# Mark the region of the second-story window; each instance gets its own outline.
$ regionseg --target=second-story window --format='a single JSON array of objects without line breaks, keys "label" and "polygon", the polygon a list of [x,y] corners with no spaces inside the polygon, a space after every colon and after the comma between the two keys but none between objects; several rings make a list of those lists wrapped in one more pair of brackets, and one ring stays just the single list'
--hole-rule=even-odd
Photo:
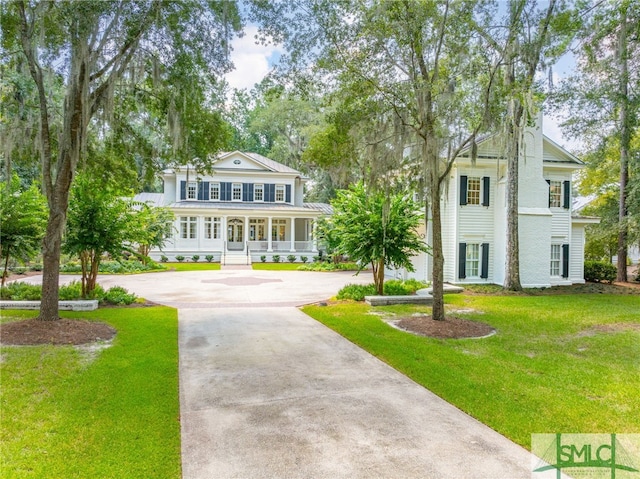
[{"label": "second-story window", "polygon": [[478,177],[468,177],[467,184],[467,205],[480,205],[481,183],[481,179]]},{"label": "second-story window", "polygon": [[562,207],[562,181],[549,181],[549,207]]},{"label": "second-story window", "polygon": [[220,199],[220,184],[218,183],[210,183],[210,193],[209,197],[211,201],[219,201]]},{"label": "second-story window", "polygon": [[275,202],[284,202],[285,200],[285,186],[283,185],[276,185],[275,188]]},{"label": "second-story window", "polygon": [[187,199],[197,199],[197,182],[188,182],[187,189]]},{"label": "second-story window", "polygon": [[242,201],[242,184],[240,183],[233,183],[232,188],[232,201]]},{"label": "second-story window", "polygon": [[255,202],[260,202],[264,201],[264,185],[262,184],[255,184],[254,187],[254,195],[253,197]]}]

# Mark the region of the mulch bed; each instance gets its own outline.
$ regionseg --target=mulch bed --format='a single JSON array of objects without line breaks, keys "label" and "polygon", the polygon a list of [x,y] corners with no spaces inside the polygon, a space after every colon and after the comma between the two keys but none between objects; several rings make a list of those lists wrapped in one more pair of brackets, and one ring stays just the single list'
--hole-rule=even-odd
[{"label": "mulch bed", "polygon": [[42,344],[63,345],[77,345],[100,341],[108,341],[116,335],[116,329],[104,323],[81,320],[60,319],[56,321],[41,321],[33,319],[19,321],[0,324],[0,342],[4,345],[38,345]]},{"label": "mulch bed", "polygon": [[496,331],[495,329],[484,323],[469,320],[454,316],[447,316],[444,321],[434,321],[430,315],[420,315],[418,316],[405,317],[398,320],[394,321],[394,325],[400,329],[416,334],[441,339],[472,338],[484,337]]}]

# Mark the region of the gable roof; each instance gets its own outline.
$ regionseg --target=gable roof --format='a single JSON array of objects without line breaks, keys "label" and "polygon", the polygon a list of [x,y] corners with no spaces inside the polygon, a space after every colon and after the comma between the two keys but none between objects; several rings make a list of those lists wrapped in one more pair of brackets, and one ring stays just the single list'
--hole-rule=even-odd
[{"label": "gable roof", "polygon": [[[250,162],[268,171],[277,173],[294,174],[298,176],[303,176],[301,172],[278,162],[256,153],[250,152],[243,152],[235,150],[237,151],[225,152],[221,152],[213,159],[212,168],[216,169],[216,163],[220,162],[236,155],[240,155]],[[191,164],[187,164],[178,166],[172,169],[167,169],[162,172],[165,174],[171,174],[178,171],[189,169],[196,170],[195,166]]]}]

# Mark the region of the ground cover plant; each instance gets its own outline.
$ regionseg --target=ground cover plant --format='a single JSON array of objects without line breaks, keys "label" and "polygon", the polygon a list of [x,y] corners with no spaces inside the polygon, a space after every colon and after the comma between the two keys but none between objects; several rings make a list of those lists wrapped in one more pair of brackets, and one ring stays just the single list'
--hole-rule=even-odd
[{"label": "ground cover plant", "polygon": [[[105,261],[101,262],[98,268],[98,272],[104,274],[120,274],[143,273],[154,271],[162,271],[167,270],[165,266],[150,260],[146,264],[137,260],[125,260],[123,261]],[[82,270],[80,263],[72,261],[61,266],[60,271],[63,273],[69,273],[80,274]]]},{"label": "ground cover plant", "polygon": [[280,271],[297,271],[301,266],[300,264],[292,263],[284,263],[281,262],[277,263],[252,263],[252,270]]},{"label": "ground cover plant", "polygon": [[[0,417],[0,470],[5,478],[66,478],[101,477],[146,478],[152,477],[179,478],[181,473],[178,389],[177,311],[166,307],[114,308],[81,313],[61,312],[63,318],[80,318],[104,322],[116,329],[117,333],[110,348],[95,351],[71,346],[2,346],[0,405],[3,413]],[[2,315],[2,322],[35,317],[38,311],[5,311]]]},{"label": "ground cover plant", "polygon": [[[415,294],[417,290],[425,288],[429,285],[414,279],[410,279],[405,281],[399,280],[388,280],[384,283],[383,290],[383,294],[388,296],[401,295],[410,295]],[[367,285],[355,284],[347,284],[339,291],[336,297],[340,300],[347,299],[357,301],[364,301],[365,296],[377,295],[375,285],[372,283]]]},{"label": "ground cover plant", "polygon": [[530,447],[530,435],[534,433],[579,432],[628,433],[640,431],[640,375],[637,370],[640,353],[640,296],[595,294],[532,296],[463,295],[447,295],[447,308],[457,316],[485,323],[496,329],[498,334],[482,339],[443,340],[419,336],[393,328],[380,315],[391,315],[395,318],[428,312],[428,308],[405,305],[372,308],[362,303],[340,302],[326,306],[312,305],[304,308],[305,312],[453,404],[526,448]]}]

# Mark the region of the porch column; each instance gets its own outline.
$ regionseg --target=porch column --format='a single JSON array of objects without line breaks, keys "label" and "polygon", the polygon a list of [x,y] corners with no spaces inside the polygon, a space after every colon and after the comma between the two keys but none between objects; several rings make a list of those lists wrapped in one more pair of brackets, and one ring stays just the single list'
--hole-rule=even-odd
[{"label": "porch column", "polygon": [[221,230],[222,248],[224,252],[226,250],[227,234],[227,216],[221,216]]},{"label": "porch column", "polygon": [[316,253],[318,252],[317,243],[317,219],[313,218],[315,219],[312,219],[312,252]]},{"label": "porch column", "polygon": [[290,235],[291,241],[291,245],[290,252],[296,252],[295,243],[295,232],[296,234],[295,227],[295,222],[296,218],[292,217],[290,221],[291,221]]},{"label": "porch column", "polygon": [[267,252],[271,252],[273,251],[272,238],[272,218],[270,215],[268,218],[268,228],[267,235],[268,245]]},{"label": "porch column", "polygon": [[244,215],[243,239],[243,251],[248,252],[249,229],[249,217]]}]

